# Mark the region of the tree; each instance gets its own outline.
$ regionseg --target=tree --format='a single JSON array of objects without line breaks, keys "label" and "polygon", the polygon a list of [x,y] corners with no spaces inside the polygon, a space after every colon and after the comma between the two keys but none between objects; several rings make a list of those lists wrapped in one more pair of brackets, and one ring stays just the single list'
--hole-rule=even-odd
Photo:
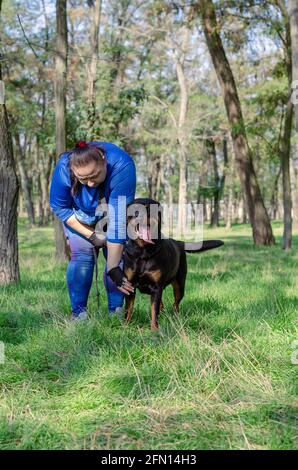
[{"label": "tree", "polygon": [[206,142],[206,148],[210,155],[213,168],[214,187],[213,192],[213,196],[214,204],[210,223],[212,227],[219,226],[220,214],[220,199],[222,195],[224,189],[226,173],[227,172],[228,160],[227,141],[224,137],[223,142],[223,152],[224,166],[222,176],[219,175],[217,156],[216,146],[215,139],[208,139]]},{"label": "tree", "polygon": [[[288,13],[290,22],[291,40],[292,64],[292,71],[293,87],[292,102],[294,106],[295,110],[295,114],[296,132],[298,132],[298,4],[296,0],[288,0]],[[298,188],[297,187],[297,168],[294,168],[294,173],[296,176],[295,189],[294,193],[295,197],[294,202],[297,201]],[[294,212],[294,220],[297,219],[297,209]],[[296,204],[296,209],[297,207],[297,202]]]},{"label": "tree", "polygon": [[292,244],[292,203],[291,188],[290,167],[291,145],[291,139],[293,115],[293,105],[291,97],[292,81],[292,61],[290,21],[284,0],[276,0],[277,4],[280,9],[283,19],[285,27],[285,38],[283,42],[284,55],[288,81],[288,96],[286,96],[284,126],[281,142],[281,153],[280,151],[282,173],[283,189],[283,205],[284,211],[283,218],[284,222],[283,239],[283,249],[290,249]]},{"label": "tree", "polygon": [[221,88],[228,118],[231,129],[231,134],[236,164],[242,187],[244,193],[252,227],[254,243],[257,245],[270,245],[274,243],[274,239],[270,222],[262,197],[255,172],[250,152],[248,145],[242,110],[234,77],[225,52],[219,32],[219,25],[217,21],[215,10],[212,0],[200,0],[196,6],[201,14],[204,32],[207,44],[212,60]]},{"label": "tree", "polygon": [[87,94],[88,114],[88,129],[91,139],[94,138],[95,125],[96,115],[96,92],[95,88],[97,75],[98,51],[99,51],[99,32],[101,12],[101,0],[89,0],[90,7],[92,16],[91,35],[90,39],[91,47],[91,62],[88,68]]},{"label": "tree", "polygon": [[27,171],[25,164],[26,142],[26,138],[23,147],[21,144],[20,134],[16,132],[15,135],[16,146],[18,153],[17,164],[18,166],[20,179],[25,201],[26,208],[29,220],[32,225],[36,224],[35,223],[35,219],[34,208],[31,191],[31,186]]},{"label": "tree", "polygon": [[[187,182],[183,198],[193,204],[198,201],[204,202],[206,221],[217,224],[219,216],[232,223],[242,217],[243,193],[236,167],[230,129],[235,133],[238,127],[229,125],[225,104],[211,60],[205,52],[205,39],[201,29],[194,26],[194,17],[189,25],[188,15],[192,2],[173,2],[169,0],[113,0],[101,3],[101,14],[99,19],[99,2],[94,0],[67,0],[67,19],[70,30],[67,58],[67,126],[66,141],[56,153],[54,92],[53,84],[57,76],[54,65],[57,50],[56,13],[49,0],[12,0],[3,3],[2,70],[6,86],[6,104],[16,159],[17,173],[21,184],[20,211],[26,207],[25,192],[30,190],[35,213],[35,220],[42,225],[53,219],[48,206],[48,186],[56,154],[72,146],[76,140],[94,138],[111,141],[123,147],[134,156],[137,168],[139,190],[145,197],[148,193],[162,201],[168,200],[170,206],[179,202],[180,168]],[[289,148],[289,139],[285,122],[289,91],[285,44],[286,34],[285,21],[276,0],[217,0],[213,2],[220,27],[219,34],[236,82],[249,148],[263,201],[274,219],[283,217],[281,157],[284,149]],[[229,161],[225,185],[220,187],[225,165],[222,141],[228,136]],[[190,28],[188,47],[183,51],[183,37],[188,24]],[[184,124],[180,126],[178,139],[178,124],[181,108],[186,110]],[[216,153],[207,151],[208,140],[214,141]],[[179,84],[177,65],[182,65],[182,80]],[[17,134],[22,148],[21,155],[18,149]],[[186,165],[182,164],[181,154],[185,155]],[[183,79],[186,87],[183,100]],[[295,164],[293,176],[298,173]],[[199,17],[195,10],[195,21]],[[94,76],[91,69],[97,70]]]},{"label": "tree", "polygon": [[[13,148],[4,96],[4,85],[2,81],[2,42],[0,37],[0,84],[1,88],[0,113],[0,284],[5,284],[19,281],[18,245],[17,234],[17,205],[18,201],[19,187],[13,154]],[[0,19],[1,21],[2,0],[0,0]]]},{"label": "tree", "polygon": [[179,146],[178,154],[179,156],[179,187],[178,226],[182,235],[186,224],[186,215],[187,193],[187,137],[185,128],[188,108],[188,103],[189,99],[188,94],[188,88],[185,71],[185,61],[187,52],[189,45],[190,35],[189,20],[187,17],[187,24],[183,25],[182,40],[181,50],[175,54],[176,70],[180,92],[180,106],[177,130],[177,138]]},{"label": "tree", "polygon": [[[66,0],[56,0],[56,33],[57,37],[56,44],[55,71],[54,87],[55,99],[56,136],[56,152],[58,156],[66,150],[66,85],[67,63],[67,4]],[[64,261],[68,259],[68,252],[61,221],[55,216],[54,222],[55,226],[56,259],[60,261]]]},{"label": "tree", "polygon": [[290,22],[291,39],[292,53],[292,75],[294,87],[293,100],[295,106],[296,124],[296,129],[298,133],[298,4],[296,0],[288,0],[288,11]]}]

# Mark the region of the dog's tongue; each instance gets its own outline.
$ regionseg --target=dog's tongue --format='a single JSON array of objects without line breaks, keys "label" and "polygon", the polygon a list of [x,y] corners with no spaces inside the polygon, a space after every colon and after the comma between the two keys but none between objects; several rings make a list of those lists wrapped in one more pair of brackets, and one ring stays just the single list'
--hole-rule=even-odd
[{"label": "dog's tongue", "polygon": [[145,242],[149,243],[154,244],[154,242],[152,239],[152,237],[150,227],[144,226],[139,226],[139,231],[140,238],[142,238]]}]

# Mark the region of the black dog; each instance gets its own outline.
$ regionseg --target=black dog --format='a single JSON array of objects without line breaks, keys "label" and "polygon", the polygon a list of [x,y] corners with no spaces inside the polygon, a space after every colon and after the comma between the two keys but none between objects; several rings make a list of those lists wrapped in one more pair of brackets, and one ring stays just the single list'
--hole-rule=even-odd
[{"label": "black dog", "polygon": [[[126,245],[124,256],[124,272],[127,279],[137,288],[143,293],[151,295],[151,311],[152,309],[151,330],[158,330],[158,318],[160,310],[162,307],[162,294],[163,290],[167,285],[172,284],[174,293],[174,308],[177,313],[179,310],[179,305],[184,295],[187,267],[186,252],[200,252],[212,249],[223,245],[222,241],[211,240],[200,243],[186,243],[172,239],[161,239],[161,215],[160,210],[152,217],[150,210],[150,206],[155,205],[155,207],[161,208],[159,203],[151,199],[145,198],[135,199],[128,208],[128,215],[127,219],[129,240]],[[135,292],[126,297],[126,323],[130,321],[132,316],[135,297]],[[142,213],[145,217],[140,216],[137,210],[134,215],[129,215],[129,207],[136,204],[142,205],[145,209]],[[156,230],[156,236],[153,242],[152,231]]]}]

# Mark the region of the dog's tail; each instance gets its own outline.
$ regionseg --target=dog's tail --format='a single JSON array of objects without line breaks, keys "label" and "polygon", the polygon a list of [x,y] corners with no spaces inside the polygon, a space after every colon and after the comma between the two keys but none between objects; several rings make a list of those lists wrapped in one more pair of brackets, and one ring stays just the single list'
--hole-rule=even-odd
[{"label": "dog's tail", "polygon": [[224,242],[220,240],[205,240],[207,241],[197,242],[182,242],[184,245],[184,250],[189,253],[194,253],[206,251],[216,248],[220,247],[220,246],[224,245]]}]

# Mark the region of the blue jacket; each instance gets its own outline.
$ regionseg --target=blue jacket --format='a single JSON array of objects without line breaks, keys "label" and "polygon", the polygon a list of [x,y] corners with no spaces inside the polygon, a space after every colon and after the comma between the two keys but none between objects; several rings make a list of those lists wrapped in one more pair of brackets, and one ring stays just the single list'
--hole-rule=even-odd
[{"label": "blue jacket", "polygon": [[[126,239],[126,205],[118,201],[118,196],[126,196],[126,204],[131,203],[135,196],[136,184],[136,176],[135,165],[130,155],[112,143],[95,141],[88,143],[92,145],[99,145],[104,149],[107,161],[107,174],[104,183],[104,194],[106,201],[114,211],[115,217],[110,217],[113,214],[109,214],[109,221],[106,237],[109,242],[120,243],[125,243]],[[55,168],[51,182],[50,193],[50,206],[52,210],[61,221],[65,222],[74,214],[82,222],[89,225],[95,224],[103,215],[96,212],[100,195],[100,191],[99,187],[90,187],[86,185],[80,184],[78,192],[73,197],[71,193],[70,160],[71,152],[64,152],[60,158]]]}]

